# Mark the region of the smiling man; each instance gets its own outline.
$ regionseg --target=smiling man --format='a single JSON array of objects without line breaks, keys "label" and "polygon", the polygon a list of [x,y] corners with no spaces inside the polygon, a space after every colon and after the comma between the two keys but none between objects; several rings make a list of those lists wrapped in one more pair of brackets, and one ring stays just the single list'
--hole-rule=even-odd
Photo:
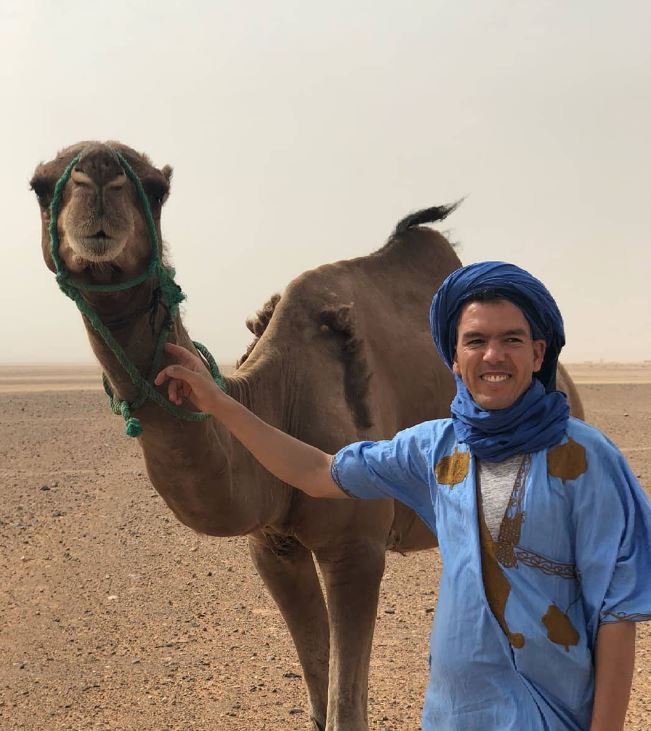
[{"label": "smiling man", "polygon": [[452,418],[423,423],[402,431],[389,441],[352,443],[332,457],[269,426],[217,389],[199,360],[175,345],[168,348],[182,363],[163,369],[156,380],[159,385],[169,379],[169,397],[178,404],[186,397],[222,421],[268,470],[284,481],[315,497],[396,498],[415,510],[437,536],[443,564],[436,617],[431,634],[430,675],[423,714],[423,731],[616,731],[623,728],[634,662],[635,622],[651,618],[651,506],[620,452],[598,430],[570,417],[565,395],[554,389],[558,356],[564,344],[563,322],[555,302],[543,284],[519,267],[497,261],[460,268],[446,279],[433,300],[429,318],[437,349],[456,377],[457,393],[451,405]]},{"label": "smiling man", "polygon": [[469,302],[464,308],[458,324],[457,343],[452,371],[461,378],[479,406],[487,410],[506,409],[515,402],[530,386],[533,372],[539,371],[543,361],[546,343],[544,339],[532,339],[530,327],[522,311],[506,299],[486,299]]}]

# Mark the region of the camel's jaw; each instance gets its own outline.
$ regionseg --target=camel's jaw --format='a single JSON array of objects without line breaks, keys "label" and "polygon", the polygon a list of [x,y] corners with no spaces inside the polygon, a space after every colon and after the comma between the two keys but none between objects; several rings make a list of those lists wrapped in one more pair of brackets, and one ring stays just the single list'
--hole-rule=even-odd
[{"label": "camel's jaw", "polygon": [[142,271],[151,259],[151,245],[146,232],[144,222],[138,217],[129,217],[126,225],[110,225],[106,217],[93,217],[77,222],[64,211],[60,216],[58,221],[59,239],[59,253],[64,269],[74,273],[86,273],[93,282],[94,273],[101,272],[103,277],[107,272],[122,272],[125,277],[134,276]]},{"label": "camel's jaw", "polygon": [[112,205],[104,207],[103,211],[82,195],[73,195],[59,217],[60,254],[65,267],[71,271],[83,271],[88,265],[109,264],[123,271],[127,274],[141,271],[150,259],[151,253],[151,246],[143,217],[129,198],[111,201]]},{"label": "camel's jaw", "polygon": [[75,255],[91,262],[113,262],[123,252],[128,241],[133,238],[136,226],[136,218],[140,218],[137,199],[134,192],[123,184],[119,187],[111,186],[110,190],[101,191],[91,185],[81,184],[72,178],[69,184],[69,197],[59,218],[60,233],[63,233]]},{"label": "camel's jaw", "polygon": [[120,255],[124,250],[128,240],[129,236],[124,236],[117,238],[108,236],[102,232],[92,236],[80,236],[68,235],[68,239],[73,254],[80,259],[90,263],[113,263]]}]

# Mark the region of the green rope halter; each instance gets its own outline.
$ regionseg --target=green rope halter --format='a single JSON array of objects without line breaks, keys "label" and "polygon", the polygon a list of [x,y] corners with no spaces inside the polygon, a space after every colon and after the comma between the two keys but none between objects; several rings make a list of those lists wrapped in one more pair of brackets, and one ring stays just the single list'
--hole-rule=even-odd
[{"label": "green rope halter", "polygon": [[[60,289],[71,299],[112,352],[138,390],[138,396],[131,402],[120,400],[113,392],[107,377],[103,373],[103,385],[114,413],[124,417],[126,435],[133,437],[139,436],[143,430],[141,422],[131,414],[150,399],[174,416],[189,421],[201,421],[210,418],[209,414],[191,411],[177,407],[161,395],[152,383],[159,370],[164,346],[178,313],[179,304],[186,296],[174,280],[175,270],[161,263],[158,238],[150,205],[142,183],[125,158],[118,150],[111,150],[136,189],[145,217],[151,248],[151,257],[145,272],[127,281],[115,284],[86,284],[75,280],[65,268],[59,254],[59,239],[57,222],[64,188],[70,177],[73,169],[81,157],[81,153],[72,159],[55,185],[50,211],[49,233],[51,254],[56,270],[56,280]],[[160,331],[148,377],[143,377],[97,314],[82,296],[82,291],[95,292],[116,292],[135,287],[150,278],[158,278],[160,298],[166,308],[166,315]],[[226,391],[226,384],[213,357],[205,346],[193,341],[194,345],[204,358],[215,382],[222,390]]]}]

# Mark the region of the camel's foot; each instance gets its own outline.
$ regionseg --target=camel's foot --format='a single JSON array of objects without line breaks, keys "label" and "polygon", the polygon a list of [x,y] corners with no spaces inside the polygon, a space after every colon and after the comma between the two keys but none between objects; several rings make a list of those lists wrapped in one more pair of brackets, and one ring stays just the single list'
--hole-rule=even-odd
[{"label": "camel's foot", "polygon": [[328,715],[328,720],[323,731],[369,731],[368,725],[365,712],[352,714],[346,713],[339,713],[336,718],[331,719]]}]

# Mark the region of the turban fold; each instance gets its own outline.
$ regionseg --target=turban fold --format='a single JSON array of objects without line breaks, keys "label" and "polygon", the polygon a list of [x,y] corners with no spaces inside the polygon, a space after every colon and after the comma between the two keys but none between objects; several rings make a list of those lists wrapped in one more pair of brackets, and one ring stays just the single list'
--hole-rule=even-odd
[{"label": "turban fold", "polygon": [[456,345],[458,320],[464,304],[478,295],[486,293],[510,301],[522,311],[531,328],[533,339],[542,339],[547,343],[541,370],[534,375],[544,386],[547,392],[555,390],[556,371],[559,354],[565,342],[563,320],[555,301],[545,286],[540,281],[524,270],[512,264],[501,262],[491,261],[465,266],[455,271],[447,277],[435,295],[430,310],[430,323],[435,344],[440,354],[448,366],[452,368]]}]

